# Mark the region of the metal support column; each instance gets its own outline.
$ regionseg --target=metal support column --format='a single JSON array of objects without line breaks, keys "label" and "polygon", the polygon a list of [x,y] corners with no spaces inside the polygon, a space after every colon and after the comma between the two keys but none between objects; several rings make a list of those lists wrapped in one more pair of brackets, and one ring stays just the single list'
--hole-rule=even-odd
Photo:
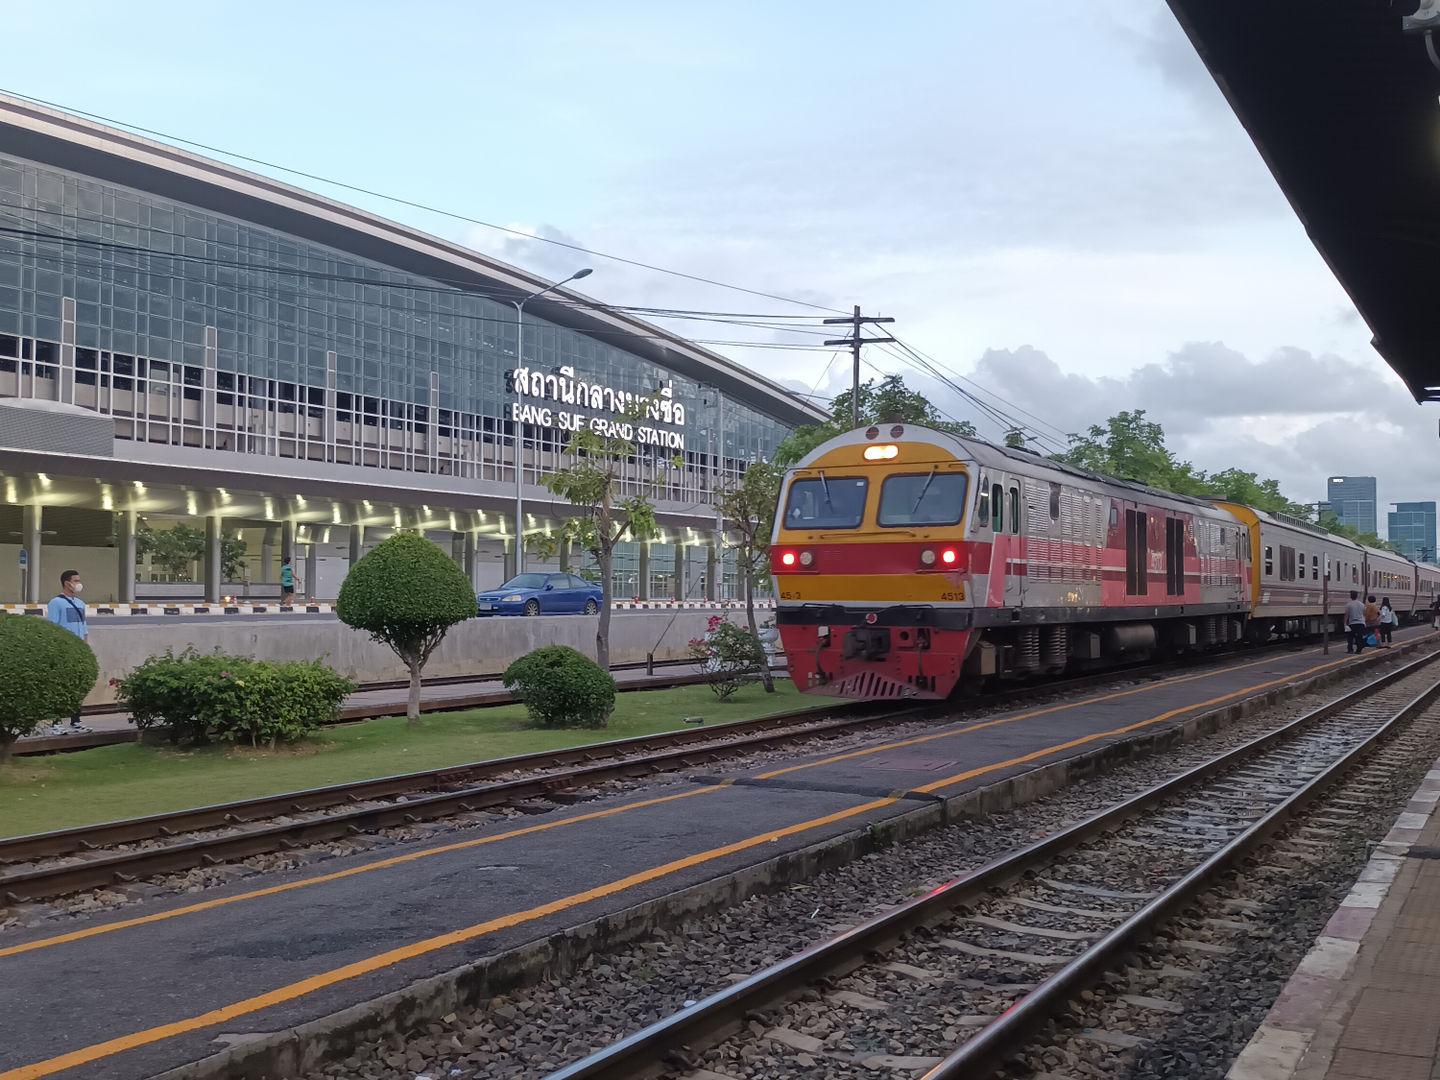
[{"label": "metal support column", "polygon": [[650,600],[650,546],[648,542],[639,544],[636,594],[635,599],[640,600]]},{"label": "metal support column", "polygon": [[711,602],[719,601],[721,595],[720,582],[721,569],[716,543],[707,544],[706,555],[706,599]]},{"label": "metal support column", "polygon": [[318,584],[318,557],[319,545],[315,531],[312,526],[310,538],[306,553],[306,567],[303,579],[303,587],[299,592],[298,598],[303,602],[307,598],[315,597]]},{"label": "metal support column", "polygon": [[205,546],[202,564],[202,574],[204,590],[204,600],[208,603],[218,603],[221,598],[222,554],[222,517],[212,514],[205,517]]},{"label": "metal support column", "polygon": [[508,581],[516,575],[515,548],[515,541],[514,536],[504,539],[504,580]]},{"label": "metal support column", "polygon": [[275,544],[278,537],[278,528],[273,525],[267,525],[264,529],[262,538],[259,573],[259,582],[265,584],[273,583],[277,580],[275,564]]},{"label": "metal support column", "polygon": [[349,526],[348,534],[348,565],[351,569],[362,556],[365,527],[362,523]]},{"label": "metal support column", "polygon": [[118,512],[116,526],[117,574],[117,601],[121,603],[133,603],[136,595],[136,567],[137,545],[136,539],[137,519],[137,511],[130,510]]},{"label": "metal support column", "polygon": [[293,568],[295,554],[296,524],[292,521],[284,521],[281,528],[281,549],[280,553],[282,561],[287,558],[291,559]]},{"label": "metal support column", "polygon": [[[29,604],[37,604],[41,601],[42,527],[43,508],[39,505],[27,505],[22,508],[22,528],[21,543],[26,565],[22,572],[22,601]],[[58,573],[55,585],[58,591]]]},{"label": "metal support column", "polygon": [[476,535],[474,530],[468,530],[464,533],[463,548],[463,568],[472,588],[476,587],[477,561],[477,552]]},{"label": "metal support column", "polygon": [[677,540],[674,553],[674,566],[672,592],[672,598],[676,600],[685,599],[687,593],[686,570],[686,546]]}]

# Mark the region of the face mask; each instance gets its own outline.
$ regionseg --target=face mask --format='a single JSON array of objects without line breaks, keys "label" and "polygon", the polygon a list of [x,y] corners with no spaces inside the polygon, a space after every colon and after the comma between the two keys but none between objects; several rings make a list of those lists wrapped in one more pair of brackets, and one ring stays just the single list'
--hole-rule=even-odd
[{"label": "face mask", "polygon": [[82,593],[84,588],[83,582],[72,582],[72,589],[74,593],[78,594]]}]

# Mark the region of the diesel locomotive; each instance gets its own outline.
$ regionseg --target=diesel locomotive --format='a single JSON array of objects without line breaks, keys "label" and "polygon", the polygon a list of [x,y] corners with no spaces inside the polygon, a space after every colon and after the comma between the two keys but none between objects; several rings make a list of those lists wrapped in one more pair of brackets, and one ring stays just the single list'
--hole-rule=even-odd
[{"label": "diesel locomotive", "polygon": [[1236,504],[1187,497],[1072,467],[1026,451],[904,424],[882,424],[841,434],[818,447],[785,474],[771,546],[779,629],[794,682],[804,691],[856,699],[948,697],[961,684],[1009,676],[1030,676],[1233,643],[1318,634],[1326,622],[1338,633],[1349,590],[1388,596],[1402,617],[1429,610],[1440,587],[1440,568],[1350,542],[1309,524]]}]

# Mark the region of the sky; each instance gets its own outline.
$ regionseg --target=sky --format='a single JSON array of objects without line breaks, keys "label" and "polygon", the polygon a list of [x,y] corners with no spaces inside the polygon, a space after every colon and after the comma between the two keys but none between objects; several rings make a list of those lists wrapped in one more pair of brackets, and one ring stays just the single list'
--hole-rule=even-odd
[{"label": "sky", "polygon": [[[306,186],[556,277],[593,265],[585,292],[611,302],[711,311],[824,315],[823,307],[891,316],[900,339],[1004,400],[1053,445],[1122,408],[1143,408],[1164,426],[1174,450],[1204,469],[1239,467],[1275,477],[1297,502],[1323,498],[1328,473],[1378,474],[1381,504],[1435,498],[1440,482],[1435,413],[1418,407],[1369,346],[1369,332],[1315,249],[1162,0],[1097,0],[1042,7],[1005,0],[915,0],[882,8],[850,0],[552,3],[351,2],[115,5],[78,0],[59,6],[0,0],[10,42],[65,40],[65,48],[10,48],[0,87],[512,228],[519,236],[303,179]],[[799,391],[831,396],[847,386],[849,362],[818,346],[821,327],[798,334],[691,322],[666,324],[698,339],[803,344],[807,349],[715,348]],[[949,388],[910,369],[903,353],[870,348],[865,373],[899,371],[953,417],[976,419],[984,436],[1002,429]],[[786,298],[770,299],[640,269],[588,252],[612,254]],[[576,244],[583,253],[528,238],[537,235]]]}]

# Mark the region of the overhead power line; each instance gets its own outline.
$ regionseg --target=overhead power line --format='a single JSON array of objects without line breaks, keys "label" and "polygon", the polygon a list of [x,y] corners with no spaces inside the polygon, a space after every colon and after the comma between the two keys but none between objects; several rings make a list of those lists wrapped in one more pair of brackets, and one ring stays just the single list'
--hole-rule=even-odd
[{"label": "overhead power line", "polygon": [[155,137],[168,142],[190,147],[346,190],[508,234],[601,258],[642,269],[741,293],[824,311],[839,311],[834,308],[761,290],[749,288],[589,248],[557,239],[541,236],[407,198],[378,191],[266,160],[62,104],[0,88],[0,92],[25,101],[92,119],[121,129]]}]

